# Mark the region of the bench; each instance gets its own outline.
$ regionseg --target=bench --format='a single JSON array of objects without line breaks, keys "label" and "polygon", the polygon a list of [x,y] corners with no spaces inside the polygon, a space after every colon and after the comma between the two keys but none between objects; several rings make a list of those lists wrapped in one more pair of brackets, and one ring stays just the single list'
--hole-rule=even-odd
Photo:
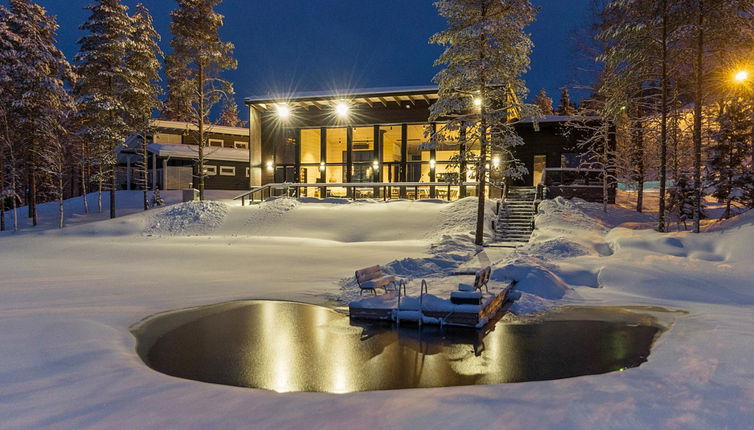
[{"label": "bench", "polygon": [[376,288],[383,288],[387,293],[387,286],[392,285],[392,289],[395,290],[399,281],[395,276],[383,274],[381,266],[377,265],[355,271],[355,277],[359,287],[361,296],[365,290],[371,290],[375,296],[376,294]]},{"label": "bench", "polygon": [[491,267],[488,266],[476,272],[474,283],[473,285],[465,284],[459,284],[458,291],[451,292],[451,303],[456,304],[468,304],[477,305],[481,304],[482,296],[482,286],[488,293],[488,283],[491,272]]}]

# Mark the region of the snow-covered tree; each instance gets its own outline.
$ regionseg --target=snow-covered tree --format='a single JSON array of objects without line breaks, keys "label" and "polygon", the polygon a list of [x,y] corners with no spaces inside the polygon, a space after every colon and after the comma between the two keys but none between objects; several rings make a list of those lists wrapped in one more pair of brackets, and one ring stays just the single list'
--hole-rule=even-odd
[{"label": "snow-covered tree", "polygon": [[218,119],[218,125],[232,127],[244,127],[246,124],[246,122],[239,119],[239,113],[238,106],[236,102],[233,98],[229,97],[226,100],[223,106],[223,109]]},{"label": "snow-covered tree", "polygon": [[[9,0],[9,9],[3,8],[0,19],[4,22],[2,40],[0,47],[0,78],[3,96],[11,100],[3,109],[4,140],[12,140],[12,148],[5,144],[6,154],[13,151],[12,160],[23,159],[28,179],[28,204],[33,224],[37,223],[36,202],[41,179],[51,181],[53,193],[58,199],[62,199],[62,171],[58,162],[62,157],[64,141],[66,120],[75,107],[66,89],[66,84],[73,82],[74,78],[70,65],[56,45],[56,32],[58,28],[55,18],[47,15],[45,9],[29,0]],[[15,202],[16,185],[12,184],[11,199]],[[17,177],[15,165],[10,171],[14,181]]]},{"label": "snow-covered tree", "polygon": [[439,99],[430,109],[430,121],[446,122],[436,135],[436,141],[442,142],[443,136],[464,134],[462,153],[474,154],[478,183],[478,211],[475,244],[483,245],[485,196],[487,187],[488,161],[491,150],[500,154],[500,169],[504,177],[511,178],[521,177],[527,170],[515,156],[514,148],[523,144],[514,127],[514,121],[524,116],[539,116],[539,110],[535,106],[521,103],[526,97],[527,90],[521,77],[529,68],[532,43],[524,28],[535,20],[536,10],[528,0],[439,0],[435,4],[441,16],[446,19],[448,27],[431,38],[431,42],[444,46],[444,51],[434,64],[445,67],[433,79],[439,86]]},{"label": "snow-covered tree", "polygon": [[90,11],[90,16],[80,28],[88,33],[78,41],[80,48],[75,60],[77,64],[76,69],[79,79],[74,89],[79,109],[79,120],[83,127],[79,134],[90,143],[90,154],[96,161],[99,204],[101,211],[101,195],[105,179],[109,176],[110,182],[110,218],[116,217],[116,206],[117,170],[116,149],[122,144],[129,133],[129,126],[126,121],[127,111],[124,96],[128,89],[131,73],[125,61],[134,21],[127,15],[127,7],[121,4],[119,0],[99,0],[85,8]]},{"label": "snow-covered tree", "polygon": [[124,95],[126,114],[126,121],[131,131],[140,137],[140,159],[135,166],[140,173],[137,180],[143,191],[143,204],[144,210],[148,210],[149,206],[148,187],[148,155],[147,151],[148,137],[151,131],[151,119],[153,111],[161,108],[162,104],[158,97],[163,93],[159,83],[161,79],[159,73],[161,65],[159,59],[163,55],[159,46],[160,36],[153,26],[153,19],[147,8],[139,3],[132,18],[133,23],[126,49],[125,62],[128,68],[128,77]]},{"label": "snow-covered tree", "polygon": [[564,86],[561,91],[560,99],[560,103],[557,109],[558,115],[566,116],[570,116],[575,114],[576,108],[575,104],[571,101],[568,87]]},{"label": "snow-covered tree", "polygon": [[544,88],[542,88],[538,95],[537,95],[532,103],[539,107],[543,115],[554,115],[553,106],[553,100],[549,97],[548,97],[546,92]]},{"label": "snow-covered tree", "polygon": [[166,73],[168,77],[168,99],[166,105],[166,114],[170,119],[190,121],[197,126],[198,163],[195,175],[198,179],[199,198],[204,200],[205,178],[205,150],[208,145],[207,129],[213,107],[233,94],[233,87],[231,82],[220,78],[221,72],[228,69],[236,69],[237,63],[232,55],[234,47],[232,43],[222,41],[217,33],[223,24],[223,16],[213,9],[223,0],[178,0],[178,9],[171,12],[172,23],[170,28],[173,35],[170,44],[173,50],[166,58]]},{"label": "snow-covered tree", "polygon": [[750,120],[749,113],[741,101],[735,101],[728,104],[721,104],[717,120],[718,128],[712,132],[713,143],[705,147],[706,157],[706,186],[712,189],[711,195],[726,205],[722,218],[731,218],[732,203],[746,204],[745,199],[748,179],[747,170],[747,159],[750,154]]},{"label": "snow-covered tree", "polygon": [[[668,213],[675,219],[679,226],[682,222],[685,231],[687,228],[687,221],[692,220],[695,215],[695,191],[693,185],[693,181],[688,174],[682,173],[676,179],[674,186],[670,189],[668,203]],[[704,218],[704,213],[702,210],[702,218]]]}]

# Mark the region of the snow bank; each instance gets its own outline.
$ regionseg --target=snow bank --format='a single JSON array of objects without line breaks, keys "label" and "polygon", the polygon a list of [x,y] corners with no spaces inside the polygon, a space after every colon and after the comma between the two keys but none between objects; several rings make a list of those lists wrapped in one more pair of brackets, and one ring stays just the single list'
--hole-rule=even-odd
[{"label": "snow bank", "polygon": [[165,208],[152,215],[150,225],[144,230],[144,234],[153,236],[204,235],[210,234],[222,224],[229,210],[226,204],[212,201],[194,201],[179,204]]}]

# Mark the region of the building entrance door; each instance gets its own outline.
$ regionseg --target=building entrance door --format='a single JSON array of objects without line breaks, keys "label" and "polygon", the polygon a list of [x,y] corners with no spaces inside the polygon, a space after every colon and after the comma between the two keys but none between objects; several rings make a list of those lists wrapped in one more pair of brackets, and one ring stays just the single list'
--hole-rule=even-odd
[{"label": "building entrance door", "polygon": [[547,156],[543,154],[538,155],[534,155],[533,164],[533,181],[532,185],[537,186],[541,182],[544,169],[546,168],[547,162]]}]

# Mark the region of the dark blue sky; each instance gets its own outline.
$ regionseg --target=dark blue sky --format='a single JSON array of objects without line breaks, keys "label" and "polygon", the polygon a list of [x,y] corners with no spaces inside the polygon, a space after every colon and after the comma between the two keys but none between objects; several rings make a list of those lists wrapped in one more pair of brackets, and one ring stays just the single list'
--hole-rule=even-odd
[{"label": "dark blue sky", "polygon": [[[238,70],[227,72],[226,77],[234,82],[239,102],[246,96],[279,92],[375,87],[429,85],[436,71],[432,64],[442,49],[426,43],[430,36],[444,27],[444,21],[438,16],[431,0],[225,0],[217,11],[225,15],[225,25],[221,33],[222,38],[235,44],[235,55],[239,63]],[[557,105],[559,88],[577,79],[576,64],[571,34],[574,28],[587,22],[587,6],[590,0],[532,0],[541,9],[536,23],[529,27],[535,46],[532,58],[532,69],[525,79],[532,95],[544,87]],[[59,40],[61,49],[71,58],[77,50],[76,40],[83,34],[77,28],[89,15],[83,8],[90,0],[37,0],[57,17],[60,25]],[[173,0],[141,0],[154,15],[157,30],[163,35],[163,49],[168,49],[169,31],[169,12],[177,6]],[[123,0],[132,8],[138,0]]]}]

